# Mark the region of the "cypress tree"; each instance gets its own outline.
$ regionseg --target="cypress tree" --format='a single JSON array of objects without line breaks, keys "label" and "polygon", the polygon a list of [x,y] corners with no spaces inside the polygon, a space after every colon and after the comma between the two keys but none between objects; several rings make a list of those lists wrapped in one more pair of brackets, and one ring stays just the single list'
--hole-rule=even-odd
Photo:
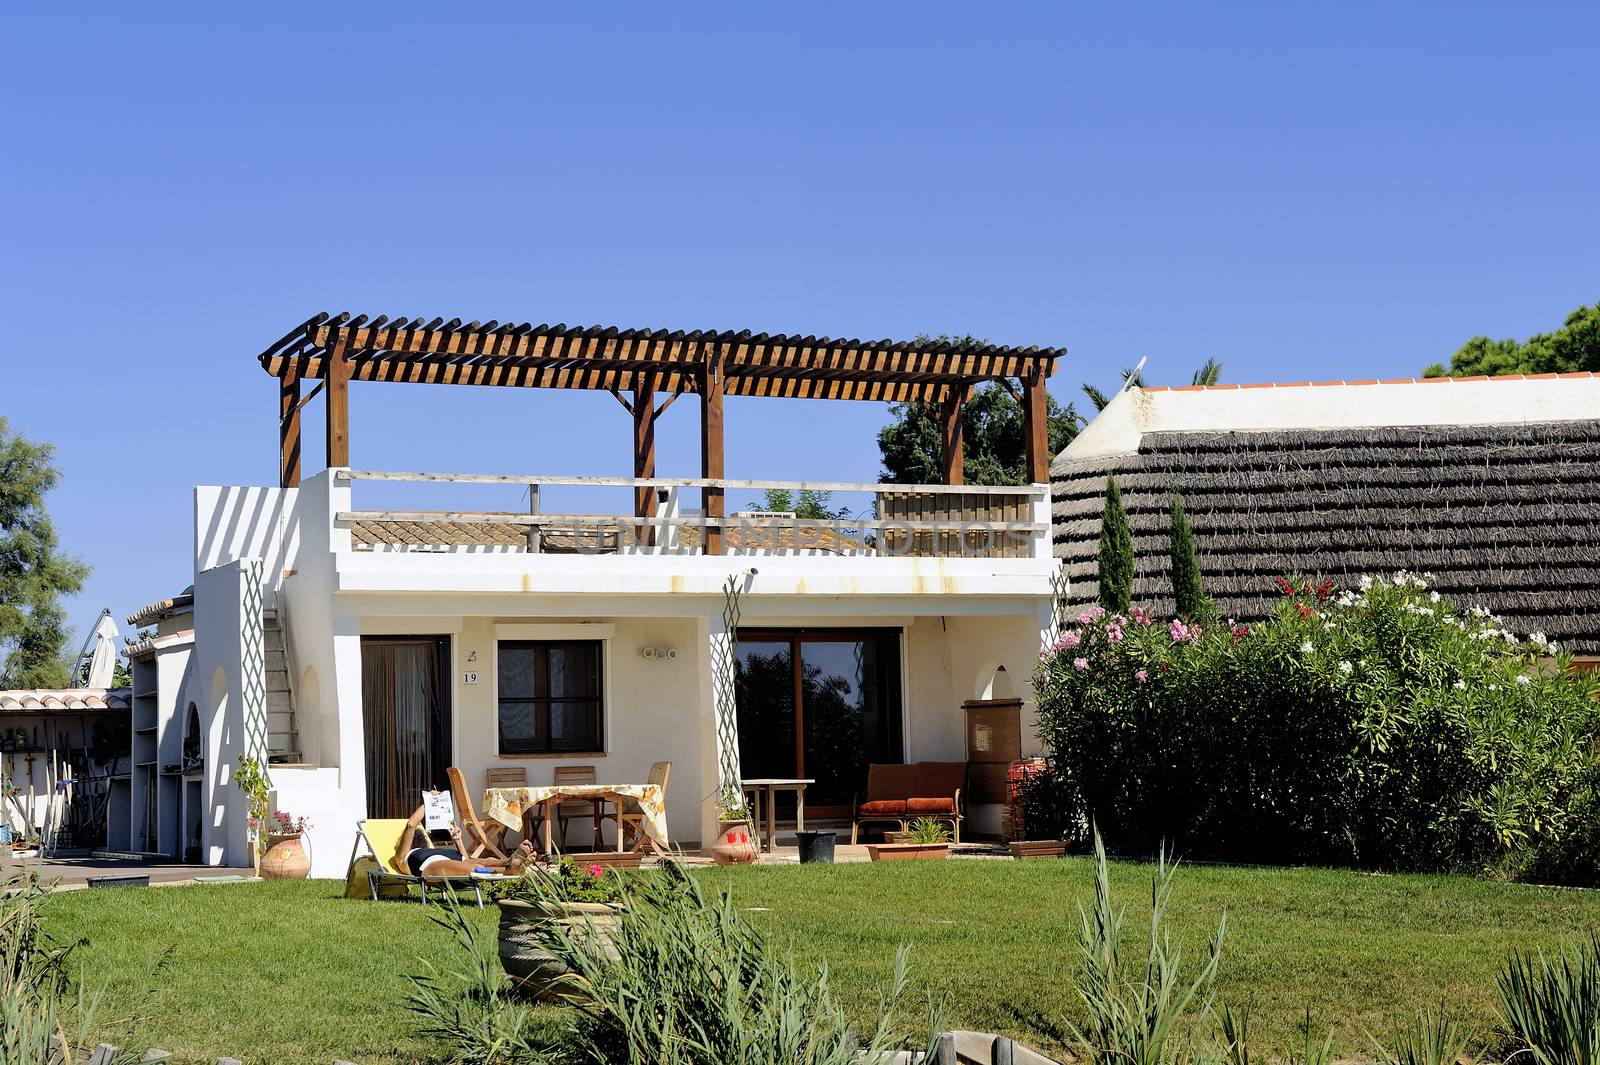
[{"label": "cypress tree", "polygon": [[1192,531],[1186,517],[1180,496],[1175,494],[1171,496],[1170,531],[1171,577],[1177,615],[1191,618],[1208,615],[1213,608],[1205,594]]},{"label": "cypress tree", "polygon": [[1114,475],[1109,475],[1108,480],[1100,534],[1097,578],[1099,603],[1109,611],[1126,614],[1131,604],[1131,593],[1134,571],[1133,545],[1127,518]]}]

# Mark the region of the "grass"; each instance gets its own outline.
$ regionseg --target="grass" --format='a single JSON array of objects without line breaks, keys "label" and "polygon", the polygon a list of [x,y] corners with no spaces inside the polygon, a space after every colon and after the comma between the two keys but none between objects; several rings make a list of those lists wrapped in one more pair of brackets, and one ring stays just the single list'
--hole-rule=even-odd
[{"label": "grass", "polygon": [[[364,1064],[431,1060],[439,1051],[417,1035],[403,1004],[407,973],[450,962],[451,939],[416,905],[346,901],[329,882],[280,883],[68,893],[55,897],[46,913],[53,934],[91,939],[79,958],[91,987],[109,980],[106,1017],[137,1017],[143,1038],[195,1062],[227,1054],[251,1061],[326,1063],[339,1056]],[[1307,1007],[1319,1029],[1334,1025],[1337,1056],[1371,1057],[1366,1031],[1384,1035],[1442,1001],[1481,1043],[1494,1033],[1494,976],[1512,948],[1567,948],[1600,926],[1600,894],[1445,877],[1379,876],[1345,871],[1188,866],[1181,868],[1170,914],[1173,934],[1191,964],[1223,908],[1230,914],[1218,992],[1233,1005],[1249,1003],[1254,1052],[1273,1054],[1303,1041],[1297,1029]],[[1092,865],[1085,859],[1017,863],[955,861],[706,870],[709,884],[730,887],[779,945],[791,945],[802,961],[828,961],[836,986],[866,1015],[891,969],[895,945],[910,943],[912,981],[947,997],[949,1026],[1005,1033],[1045,1051],[1059,1049],[1059,1020],[1079,1016],[1070,949],[1079,905],[1092,899]],[[1149,866],[1117,862],[1112,879],[1136,934],[1148,910]],[[154,994],[144,985],[150,962],[170,945],[176,948]]]}]

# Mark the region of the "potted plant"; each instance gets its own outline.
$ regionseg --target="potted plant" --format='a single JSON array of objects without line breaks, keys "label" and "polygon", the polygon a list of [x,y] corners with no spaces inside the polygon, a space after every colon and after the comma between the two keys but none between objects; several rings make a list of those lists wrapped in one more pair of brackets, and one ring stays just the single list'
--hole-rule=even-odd
[{"label": "potted plant", "polygon": [[260,875],[265,879],[306,879],[310,874],[310,860],[303,843],[304,834],[311,824],[308,818],[294,816],[282,810],[275,810],[261,831]]},{"label": "potted plant", "polygon": [[263,840],[261,835],[265,829],[270,800],[270,794],[267,779],[255,757],[244,755],[239,757],[231,781],[244,795],[247,806],[247,833],[254,871],[259,875]]},{"label": "potted plant", "polygon": [[502,968],[517,986],[545,1000],[560,1000],[563,996],[557,982],[569,969],[541,945],[540,926],[553,922],[563,925],[571,932],[593,935],[603,950],[612,951],[610,936],[617,924],[624,889],[619,874],[597,863],[582,865],[565,856],[552,868],[528,865],[520,877],[495,891],[500,914],[498,950]]},{"label": "potted plant", "polygon": [[753,863],[758,856],[759,850],[751,825],[749,807],[741,794],[726,790],[718,799],[717,806],[719,834],[711,849],[714,860],[720,865]]},{"label": "potted plant", "polygon": [[872,861],[915,859],[937,859],[946,857],[950,844],[950,831],[944,823],[930,818],[919,818],[911,824],[909,832],[902,834],[910,837],[909,841],[866,845]]}]

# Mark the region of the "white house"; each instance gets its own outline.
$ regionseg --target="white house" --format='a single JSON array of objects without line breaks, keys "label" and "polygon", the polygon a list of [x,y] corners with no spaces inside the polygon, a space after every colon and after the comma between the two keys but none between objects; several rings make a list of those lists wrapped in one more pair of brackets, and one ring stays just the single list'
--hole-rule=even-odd
[{"label": "white house", "polygon": [[[668,333],[317,315],[261,354],[262,367],[280,382],[281,484],[196,488],[193,641],[184,680],[204,749],[197,787],[204,861],[248,862],[242,799],[229,780],[239,754],[268,754],[277,807],[311,819],[314,876],[343,876],[358,819],[408,813],[420,788],[443,784],[443,768],[457,765],[476,789],[491,766],[525,767],[531,784],[549,783],[556,765],[593,765],[600,782],[641,782],[655,760],[673,762],[667,805],[672,843],[692,847],[715,838],[714,797],[724,776],[809,777],[808,816],[846,815],[869,762],[966,759],[965,701],[1028,695],[1028,679],[1053,615],[1045,384],[1060,350],[871,342],[730,333]],[[631,414],[636,453],[632,476],[583,478],[548,469],[491,474],[406,473],[351,466],[347,411],[351,381],[610,390]],[[733,481],[722,476],[724,395],[937,403],[944,440],[941,483],[917,486]],[[981,381],[1002,381],[1023,400],[1030,484],[1004,490],[962,486],[961,400]],[[870,517],[844,521],[724,514],[727,492],[753,497],[770,487],[830,489],[865,502]],[[702,477],[655,477],[654,421],[685,392],[695,394],[702,411]],[[300,477],[300,409],[319,392],[328,404],[327,469]],[[630,503],[626,513],[548,514],[540,493]],[[460,510],[466,492],[505,492],[505,510]],[[970,805],[969,828],[996,831],[999,807]],[[1033,747],[1025,701],[1024,746]]]}]

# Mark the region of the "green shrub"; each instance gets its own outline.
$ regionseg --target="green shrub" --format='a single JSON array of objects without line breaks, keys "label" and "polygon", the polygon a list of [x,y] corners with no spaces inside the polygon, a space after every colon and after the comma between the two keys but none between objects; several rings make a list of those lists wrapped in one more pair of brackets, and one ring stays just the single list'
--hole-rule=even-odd
[{"label": "green shrub", "polygon": [[1134,571],[1134,558],[1131,532],[1116,480],[1113,475],[1108,476],[1099,542],[1097,579],[1099,603],[1107,609],[1125,611],[1129,608]]},{"label": "green shrub", "polygon": [[1383,868],[1473,870],[1529,864],[1577,829],[1575,810],[1593,792],[1595,743],[1600,730],[1596,677],[1542,661],[1557,648],[1538,634],[1519,641],[1481,609],[1459,613],[1415,576],[1403,574],[1340,592],[1329,582],[1280,578],[1276,614],[1261,625],[1158,623],[1144,610],[1108,614],[1100,607],[1084,611],[1042,655],[1034,680],[1040,727],[1065,804],[1095,820],[1110,846],[1126,853],[1154,853],[1164,840],[1190,853],[1235,860],[1350,863]]},{"label": "green shrub", "polygon": [[1171,581],[1174,595],[1176,615],[1183,618],[1209,620],[1215,612],[1213,605],[1204,592],[1196,545],[1179,496],[1175,494],[1171,498],[1169,538],[1171,565]]}]

